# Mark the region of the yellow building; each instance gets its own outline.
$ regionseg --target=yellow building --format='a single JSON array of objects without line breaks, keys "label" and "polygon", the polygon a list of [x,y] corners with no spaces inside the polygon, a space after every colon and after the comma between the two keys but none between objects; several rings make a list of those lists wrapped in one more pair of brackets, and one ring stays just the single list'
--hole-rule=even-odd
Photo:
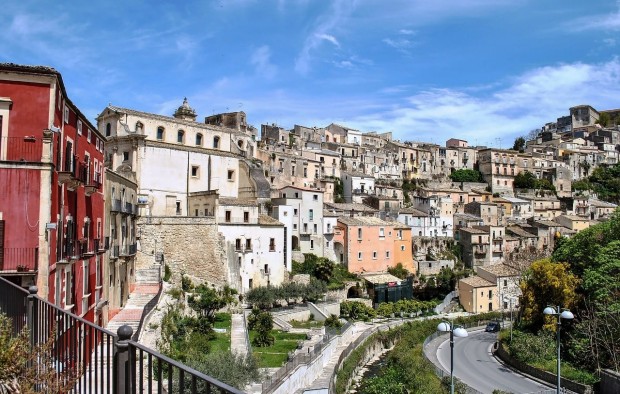
[{"label": "yellow building", "polygon": [[491,282],[478,276],[473,276],[459,280],[458,286],[459,296],[461,304],[466,311],[472,313],[479,313],[493,311],[499,309],[496,283]]}]

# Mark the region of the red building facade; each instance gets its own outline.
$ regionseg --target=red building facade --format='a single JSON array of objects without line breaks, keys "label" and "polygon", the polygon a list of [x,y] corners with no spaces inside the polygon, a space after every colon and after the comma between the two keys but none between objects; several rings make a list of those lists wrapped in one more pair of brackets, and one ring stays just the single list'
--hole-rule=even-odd
[{"label": "red building facade", "polygon": [[106,244],[103,239],[104,211],[103,166],[104,138],[68,98],[60,73],[51,68],[0,63],[0,274],[22,286],[37,284],[40,296],[76,314],[96,323],[100,321],[98,304],[103,293],[103,254]]}]

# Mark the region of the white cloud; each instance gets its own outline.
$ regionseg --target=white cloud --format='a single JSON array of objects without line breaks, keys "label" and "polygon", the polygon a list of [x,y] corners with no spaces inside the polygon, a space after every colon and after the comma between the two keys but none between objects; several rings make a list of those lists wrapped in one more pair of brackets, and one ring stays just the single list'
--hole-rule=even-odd
[{"label": "white cloud", "polygon": [[405,53],[409,53],[408,49],[412,47],[413,46],[413,42],[409,40],[405,39],[396,39],[396,40],[388,38],[381,40],[388,45],[400,51]]},{"label": "white cloud", "polygon": [[620,1],[617,1],[617,9],[613,12],[609,14],[602,14],[580,18],[576,20],[570,21],[567,25],[569,29],[577,31],[590,30],[601,30],[616,31],[620,30]]},{"label": "white cloud", "polygon": [[328,41],[335,45],[336,47],[340,47],[340,43],[338,41],[333,35],[325,34],[316,34],[316,37],[322,40]]},{"label": "white cloud", "polygon": [[312,60],[312,53],[319,47],[320,43],[327,40],[339,48],[341,46],[333,34],[330,34],[331,31],[339,26],[343,20],[349,15],[356,6],[356,0],[337,0],[332,3],[332,7],[323,15],[319,16],[318,20],[319,22],[310,35],[307,37],[301,50],[295,61],[295,70],[301,74],[307,74],[310,70],[310,64]]},{"label": "white cloud", "polygon": [[367,114],[362,114],[350,120],[349,125],[364,130],[394,130],[396,138],[436,142],[440,143],[453,136],[459,136],[474,142],[493,145],[496,138],[502,138],[505,146],[517,136],[566,114],[571,106],[585,103],[601,109],[617,106],[617,98],[620,94],[620,61],[614,59],[606,63],[592,65],[579,63],[539,68],[515,78],[509,86],[481,96],[475,96],[460,90],[448,89],[429,89],[402,99],[391,108]]},{"label": "white cloud", "polygon": [[269,46],[265,45],[258,48],[252,53],[250,61],[252,65],[254,65],[257,74],[265,78],[271,79],[275,76],[277,71],[277,67],[270,62],[271,55],[271,51]]},{"label": "white cloud", "polygon": [[403,35],[412,35],[416,34],[416,32],[412,30],[406,29],[402,29],[398,31],[400,32],[399,33]]}]

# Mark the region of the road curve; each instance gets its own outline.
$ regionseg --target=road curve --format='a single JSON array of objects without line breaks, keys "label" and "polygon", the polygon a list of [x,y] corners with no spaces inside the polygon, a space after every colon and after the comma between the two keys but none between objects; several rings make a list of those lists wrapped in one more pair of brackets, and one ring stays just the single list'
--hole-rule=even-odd
[{"label": "road curve", "polygon": [[[454,355],[454,376],[474,389],[486,394],[490,394],[496,389],[514,393],[537,393],[550,388],[510,369],[495,359],[491,353],[491,348],[496,339],[496,334],[482,331],[469,332],[468,338],[455,338]],[[437,352],[437,358],[443,369],[450,371],[450,350],[449,339],[440,343]]]}]

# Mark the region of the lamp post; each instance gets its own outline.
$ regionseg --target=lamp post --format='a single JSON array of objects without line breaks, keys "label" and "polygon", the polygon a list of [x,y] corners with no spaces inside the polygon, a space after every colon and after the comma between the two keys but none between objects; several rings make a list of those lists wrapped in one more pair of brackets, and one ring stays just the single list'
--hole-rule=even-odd
[{"label": "lamp post", "polygon": [[454,394],[454,377],[453,372],[454,358],[453,354],[454,344],[454,337],[468,337],[468,332],[462,327],[456,327],[450,322],[444,322],[438,323],[437,330],[441,332],[450,332],[450,353],[451,351],[450,360],[450,372],[451,384],[450,393]]},{"label": "lamp post", "polygon": [[549,306],[543,310],[543,314],[553,316],[557,316],[557,384],[556,393],[560,394],[561,386],[560,360],[560,339],[561,319],[565,319],[570,320],[574,318],[573,314],[570,310],[566,309],[560,312],[561,309],[560,306],[555,307]]},{"label": "lamp post", "polygon": [[505,296],[501,299],[504,300],[507,298],[509,300],[510,316],[510,342],[512,342],[513,334],[513,305],[512,303],[514,298],[512,297],[507,297]]}]

